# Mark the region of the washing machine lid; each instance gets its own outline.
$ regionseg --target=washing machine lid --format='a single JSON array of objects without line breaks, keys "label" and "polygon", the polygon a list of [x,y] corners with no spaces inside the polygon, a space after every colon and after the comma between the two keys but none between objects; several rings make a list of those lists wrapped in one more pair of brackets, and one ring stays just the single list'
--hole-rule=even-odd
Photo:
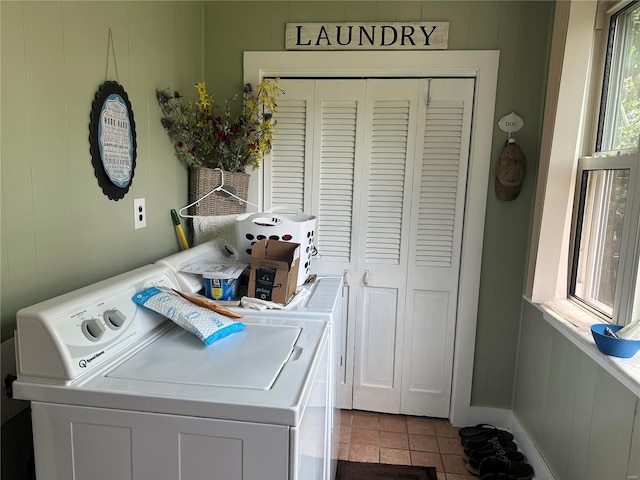
[{"label": "washing machine lid", "polygon": [[[325,381],[328,373],[327,351],[329,324],[325,319],[255,316],[241,319],[247,327],[245,337],[237,336],[238,332],[218,342],[229,340],[229,345],[216,342],[208,348],[194,335],[174,324],[131,350],[120,358],[65,385],[37,383],[20,379],[13,383],[15,398],[33,401],[141,412],[178,415],[294,426],[299,425],[314,384]],[[272,350],[286,351],[289,339],[298,332],[292,354],[288,355],[280,370],[276,373],[283,354],[271,356]],[[262,371],[263,380],[256,382],[252,370],[258,362],[272,365]],[[215,361],[219,360],[218,370],[226,373],[226,377],[209,373]],[[244,344],[247,337],[250,343],[255,342],[253,350],[230,347]],[[212,350],[213,345],[227,347],[224,353]],[[265,389],[261,388],[270,383],[272,387]]]},{"label": "washing machine lid", "polygon": [[147,381],[178,385],[198,385],[212,387],[235,388],[257,390],[270,390],[292,353],[301,331],[301,327],[286,325],[276,325],[245,323],[246,329],[219,340],[208,346],[204,344],[193,335],[182,329],[174,329],[137,353],[109,372],[106,376],[115,379]]}]

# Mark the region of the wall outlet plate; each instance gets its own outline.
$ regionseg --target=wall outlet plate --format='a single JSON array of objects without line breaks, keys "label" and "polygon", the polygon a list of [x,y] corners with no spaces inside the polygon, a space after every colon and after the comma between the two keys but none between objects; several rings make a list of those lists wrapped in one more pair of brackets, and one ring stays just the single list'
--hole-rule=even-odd
[{"label": "wall outlet plate", "polygon": [[146,228],[146,213],[145,198],[135,198],[134,201],[134,228],[137,229]]}]

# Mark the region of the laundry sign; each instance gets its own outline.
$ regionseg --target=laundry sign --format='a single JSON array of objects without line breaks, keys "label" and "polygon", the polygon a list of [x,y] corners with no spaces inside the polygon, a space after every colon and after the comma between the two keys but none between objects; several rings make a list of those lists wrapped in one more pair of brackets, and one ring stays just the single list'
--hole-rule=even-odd
[{"label": "laundry sign", "polygon": [[287,23],[285,44],[286,50],[416,50],[447,49],[449,22],[426,22],[389,22],[367,23],[350,22],[344,23]]}]

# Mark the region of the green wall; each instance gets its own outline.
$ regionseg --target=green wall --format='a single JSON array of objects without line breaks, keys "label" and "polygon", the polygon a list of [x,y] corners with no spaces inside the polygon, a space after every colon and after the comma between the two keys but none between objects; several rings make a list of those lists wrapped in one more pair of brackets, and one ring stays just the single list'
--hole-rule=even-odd
[{"label": "green wall", "polygon": [[[1,314],[2,340],[12,336],[15,325],[15,313],[20,308],[151,262],[179,250],[169,209],[182,207],[187,201],[187,172],[176,160],[160,123],[160,114],[155,97],[155,88],[187,88],[203,76],[202,2],[22,2],[2,1],[1,6],[1,176]],[[88,138],[89,115],[95,92],[106,79],[119,81],[127,92],[133,108],[137,135],[137,165],[131,188],[125,197],[118,201],[109,200],[98,185],[91,162]],[[133,198],[146,198],[147,228],[133,230]],[[113,33],[115,59],[111,56],[106,76],[109,27]]]},{"label": "green wall", "polygon": [[493,181],[496,160],[508,136],[495,125],[493,139],[493,162],[489,185],[483,255],[472,400],[473,405],[511,408],[516,354],[535,185],[555,2],[541,1],[311,1],[277,2],[218,1],[205,3],[205,74],[210,90],[218,99],[229,98],[242,86],[242,51],[281,51],[285,49],[285,23],[290,22],[413,21],[429,20],[449,22],[449,50],[501,50],[496,107],[496,121],[513,110],[525,120],[525,127],[514,135],[527,157],[528,171],[524,187],[518,199],[512,202],[501,202],[495,198]]}]

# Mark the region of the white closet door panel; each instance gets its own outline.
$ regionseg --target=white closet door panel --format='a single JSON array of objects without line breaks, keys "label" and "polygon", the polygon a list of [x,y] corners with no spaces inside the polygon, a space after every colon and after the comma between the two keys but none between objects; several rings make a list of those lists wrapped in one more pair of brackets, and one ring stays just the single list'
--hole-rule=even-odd
[{"label": "white closet door panel", "polygon": [[354,408],[366,410],[393,412],[397,412],[400,399],[400,378],[394,361],[399,345],[396,338],[398,329],[397,321],[398,315],[399,293],[398,289],[373,287],[365,289],[363,301],[363,309],[359,324],[360,334],[356,342],[356,351],[360,353],[357,358],[353,399]]},{"label": "white closet door panel", "polygon": [[[474,79],[433,79],[423,81],[422,92],[426,101],[420,102],[424,136],[416,156],[418,168],[413,179],[413,193],[412,204],[414,221],[411,227],[407,283],[409,287],[406,301],[404,351],[410,352],[403,369],[402,408],[403,413],[439,416],[447,416],[449,411],[460,264],[460,258],[473,103]],[[415,338],[419,335],[424,341],[424,346],[416,352]]]},{"label": "white closet door panel", "polygon": [[320,150],[321,156],[319,180],[318,223],[318,249],[321,253],[323,260],[349,262],[351,258],[352,213],[356,143],[357,114],[358,101],[327,100],[322,102]]},{"label": "white closet door panel", "polygon": [[[362,176],[363,191],[360,197],[363,215],[359,217],[359,230],[366,233],[366,238],[360,243],[359,296],[363,301],[357,305],[354,383],[354,408],[399,413],[402,379],[405,297],[410,224],[410,208],[420,81],[408,79],[379,80],[368,80],[365,125],[365,154],[362,162],[365,167]],[[385,385],[376,385],[371,376],[374,371],[385,372]],[[385,342],[386,348],[370,345],[375,338],[380,342]],[[388,295],[384,296],[380,292],[395,292],[393,299]]]},{"label": "white closet door panel", "polygon": [[290,205],[306,212],[310,209],[311,196],[310,185],[312,179],[310,174],[313,143],[312,135],[314,122],[313,105],[313,91],[308,88],[308,81],[281,79],[278,86],[285,92],[278,101],[278,107],[274,118],[277,122],[272,151],[269,157],[265,159],[263,166],[265,170],[264,181],[264,194],[263,198],[265,209],[275,206]]},{"label": "white closet door panel", "polygon": [[372,102],[369,157],[367,206],[365,256],[366,262],[375,262],[399,266],[401,258],[401,241],[405,195],[405,173],[407,162],[411,99],[377,99]]},{"label": "white closet door panel", "polygon": [[[417,266],[450,267],[453,261],[452,252],[455,243],[454,230],[457,211],[460,171],[460,158],[463,139],[464,117],[464,101],[441,100],[436,98],[432,100],[426,113],[418,219],[417,243],[415,252]],[[434,90],[438,81],[433,80]],[[437,96],[437,90],[432,93]]]},{"label": "white closet door panel", "polygon": [[356,171],[356,159],[362,150],[362,124],[363,106],[366,90],[366,83],[361,80],[317,80],[315,86],[315,110],[319,119],[315,126],[314,138],[315,142],[314,151],[320,155],[315,163],[313,204],[318,217],[317,242],[318,254],[314,271],[338,273],[353,269],[353,245],[357,245],[359,240],[358,233],[354,228],[353,220],[358,212],[353,208]]},{"label": "white closet door panel", "polygon": [[[446,377],[452,373],[447,370],[448,362],[447,357],[450,352],[446,352],[447,328],[446,321],[449,316],[448,311],[450,307],[449,292],[428,291],[412,289],[407,310],[411,312],[405,333],[408,340],[409,348],[405,352],[403,374],[403,391],[407,391],[415,395],[428,395],[434,397],[439,397],[448,394],[445,390],[449,386]],[[412,415],[423,415],[428,404],[418,404],[414,402],[402,402],[402,413]],[[429,415],[437,417],[448,417],[448,406],[438,401],[435,406],[429,406]],[[432,321],[422,321],[426,318]]]},{"label": "white closet door panel", "polygon": [[398,290],[386,288],[368,288],[364,300],[364,314],[362,343],[369,348],[363,349],[363,360],[360,370],[362,385],[389,388],[393,388],[395,379],[394,377],[393,364],[385,361],[385,358],[394,357],[396,349],[395,340],[396,326],[394,320],[396,316],[396,306],[398,302]]}]

